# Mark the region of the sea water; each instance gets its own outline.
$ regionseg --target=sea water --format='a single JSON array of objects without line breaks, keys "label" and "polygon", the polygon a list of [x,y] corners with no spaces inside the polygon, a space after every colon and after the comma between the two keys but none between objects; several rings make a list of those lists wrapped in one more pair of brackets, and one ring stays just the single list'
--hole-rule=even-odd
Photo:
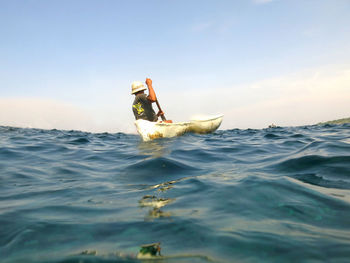
[{"label": "sea water", "polygon": [[[97,134],[77,131],[47,130],[0,127],[0,262],[350,262],[350,124],[240,130],[222,130],[206,135],[188,134],[181,137],[142,142],[138,135],[101,133]],[[137,255],[142,245],[160,242],[161,254],[147,260],[138,259]]]}]

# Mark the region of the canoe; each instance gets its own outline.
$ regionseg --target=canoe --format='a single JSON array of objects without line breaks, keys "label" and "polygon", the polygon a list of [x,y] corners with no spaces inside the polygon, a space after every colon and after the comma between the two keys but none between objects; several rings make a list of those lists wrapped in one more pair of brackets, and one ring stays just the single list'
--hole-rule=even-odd
[{"label": "canoe", "polygon": [[218,129],[222,122],[223,115],[219,115],[208,118],[200,119],[201,118],[194,119],[188,122],[168,123],[156,122],[152,122],[144,120],[136,120],[135,124],[137,131],[143,140],[144,141],[148,141],[159,138],[168,138],[182,135],[189,132],[196,133],[204,134],[213,132]]}]

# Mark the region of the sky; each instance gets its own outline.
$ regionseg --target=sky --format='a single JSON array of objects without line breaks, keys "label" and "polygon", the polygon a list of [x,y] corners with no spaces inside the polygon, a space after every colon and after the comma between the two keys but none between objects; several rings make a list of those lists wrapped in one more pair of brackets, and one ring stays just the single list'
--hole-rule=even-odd
[{"label": "sky", "polygon": [[166,117],[175,121],[187,121],[194,116],[225,114],[221,129],[245,128],[264,128],[273,123],[282,126],[306,125],[350,116],[350,0],[210,0],[150,0],[146,1],[90,0],[0,0],[0,125],[50,129],[80,130],[94,132],[119,132],[136,133],[131,105],[134,98],[131,94],[131,83],[136,80],[144,81],[147,77],[153,79],[153,86]]}]

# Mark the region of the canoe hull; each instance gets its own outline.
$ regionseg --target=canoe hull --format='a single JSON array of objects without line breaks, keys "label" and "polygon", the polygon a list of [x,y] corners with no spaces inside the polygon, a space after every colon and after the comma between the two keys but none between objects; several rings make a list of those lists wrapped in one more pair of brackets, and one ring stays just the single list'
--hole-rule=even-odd
[{"label": "canoe hull", "polygon": [[223,117],[221,114],[220,116],[216,116],[211,118],[199,120],[192,120],[190,121],[190,125],[189,132],[204,134],[213,132],[218,129],[222,122],[223,118]]},{"label": "canoe hull", "polygon": [[136,120],[135,125],[139,134],[144,141],[147,141],[159,138],[168,138],[173,137],[180,136],[188,132],[199,133],[203,134],[212,132],[216,130],[221,124],[223,116],[218,116],[202,120],[191,120],[190,122],[172,123],[167,123],[151,122],[144,120]]}]

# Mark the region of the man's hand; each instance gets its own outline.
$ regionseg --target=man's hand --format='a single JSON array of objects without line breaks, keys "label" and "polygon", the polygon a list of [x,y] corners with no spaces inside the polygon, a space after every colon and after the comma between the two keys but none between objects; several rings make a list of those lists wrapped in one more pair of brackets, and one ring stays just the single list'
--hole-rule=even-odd
[{"label": "man's hand", "polygon": [[146,81],[145,82],[147,86],[152,86],[152,80],[150,78],[146,78]]},{"label": "man's hand", "polygon": [[162,111],[158,111],[157,116],[158,117],[164,115],[164,112]]}]

